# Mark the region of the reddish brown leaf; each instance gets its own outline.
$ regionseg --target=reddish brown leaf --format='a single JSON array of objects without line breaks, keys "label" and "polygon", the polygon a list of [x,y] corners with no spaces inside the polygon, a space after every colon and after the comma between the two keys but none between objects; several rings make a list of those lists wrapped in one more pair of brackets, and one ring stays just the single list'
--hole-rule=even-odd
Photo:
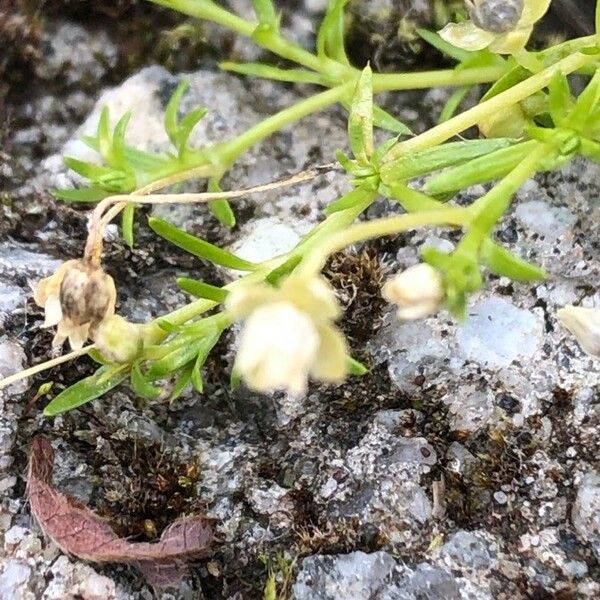
[{"label": "reddish brown leaf", "polygon": [[178,520],[165,529],[157,542],[132,542],[117,536],[108,523],[86,506],[73,498],[61,493],[52,484],[54,452],[49,442],[43,436],[37,436],[32,443],[29,465],[28,484],[28,494],[32,512],[45,534],[53,540],[62,551],[87,561],[100,563],[115,562],[131,564],[137,567],[152,585],[161,586],[177,582],[187,571],[186,560],[205,555],[214,537],[214,520],[201,514]]}]

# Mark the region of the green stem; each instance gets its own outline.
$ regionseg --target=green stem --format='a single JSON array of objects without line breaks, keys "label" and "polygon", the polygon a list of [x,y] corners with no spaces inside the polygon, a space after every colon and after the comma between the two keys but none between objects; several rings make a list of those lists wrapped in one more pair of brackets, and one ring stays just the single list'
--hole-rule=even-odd
[{"label": "green stem", "polygon": [[282,110],[262,121],[234,139],[215,146],[214,152],[218,158],[224,165],[228,165],[235,161],[239,155],[258,142],[278,131],[284,127],[312,113],[316,112],[336,103],[351,93],[355,82],[349,82],[310,97]]},{"label": "green stem", "polygon": [[495,67],[470,68],[462,70],[447,69],[407,73],[373,74],[373,89],[375,93],[387,91],[396,91],[416,89],[425,89],[434,87],[449,86],[458,87],[493,82],[497,80],[507,72],[506,67]]},{"label": "green stem", "polygon": [[[228,284],[223,289],[231,291],[242,285],[262,282],[271,271],[284,263],[292,256],[300,252],[305,253],[318,246],[337,232],[342,231],[350,225],[372,202],[376,196],[375,192],[365,191],[363,199],[357,205],[329,216],[321,223],[291,251],[261,264],[260,269]],[[147,343],[159,343],[168,334],[158,326],[158,321],[163,319],[175,326],[181,325],[218,306],[217,302],[204,299],[199,299],[189,304],[148,323],[145,337]]]},{"label": "green stem", "polygon": [[372,220],[354,225],[330,238],[323,244],[317,247],[313,253],[309,255],[301,266],[302,272],[311,274],[320,271],[328,256],[346,247],[358,242],[393,234],[419,227],[441,225],[464,225],[468,223],[472,215],[468,209],[452,207],[438,210],[431,210]]},{"label": "green stem", "polygon": [[597,56],[576,53],[520,83],[453,118],[432,128],[420,135],[402,142],[393,147],[384,157],[382,162],[389,162],[405,154],[441,144],[470,127],[475,125],[489,115],[499,113],[546,87],[552,80],[557,72],[561,72],[566,75],[588,64],[598,60]]},{"label": "green stem", "polygon": [[253,39],[256,44],[282,57],[314,70],[321,72],[329,65],[330,61],[323,61],[300,46],[287,40],[274,31],[256,34],[259,23],[255,21],[250,22],[243,19],[208,0],[147,0],[190,16],[214,22],[239,34]]},{"label": "green stem", "polygon": [[476,252],[493,230],[496,224],[508,208],[514,195],[525,181],[535,174],[541,161],[555,151],[549,144],[539,144],[528,156],[488,192],[467,209],[473,217],[468,230],[457,248],[467,252]]}]

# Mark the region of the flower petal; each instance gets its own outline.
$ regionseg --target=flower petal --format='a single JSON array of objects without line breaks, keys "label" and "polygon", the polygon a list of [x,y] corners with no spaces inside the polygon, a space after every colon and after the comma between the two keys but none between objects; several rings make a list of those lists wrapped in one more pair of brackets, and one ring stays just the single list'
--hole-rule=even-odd
[{"label": "flower petal", "polygon": [[483,30],[479,28],[471,21],[466,21],[461,23],[449,23],[441,30],[438,33],[444,40],[459,48],[471,51],[476,51],[481,50],[489,46],[495,39],[495,34]]},{"label": "flower petal", "polygon": [[46,301],[44,305],[45,315],[45,320],[42,326],[43,328],[51,327],[57,325],[61,321],[62,317],[62,312],[60,300],[58,296],[49,296]]},{"label": "flower petal", "polygon": [[499,35],[490,45],[489,49],[493,52],[500,54],[514,54],[525,47],[532,33],[533,29],[532,27],[528,27],[519,29]]},{"label": "flower petal", "polygon": [[265,285],[246,285],[231,292],[226,299],[226,309],[235,320],[244,319],[260,306],[277,299],[277,291],[272,287]]},{"label": "flower petal", "polygon": [[320,340],[320,346],[315,360],[311,369],[311,373],[314,378],[323,381],[338,382],[343,380],[347,372],[346,360],[347,352],[347,344],[343,335],[337,328],[330,326],[323,326],[319,328]]},{"label": "flower petal", "polygon": [[567,306],[557,311],[557,316],[562,325],[568,329],[575,337],[584,351],[592,356],[600,358],[600,308],[590,308],[571,306]]},{"label": "flower petal", "polygon": [[267,304],[256,309],[247,320],[241,335],[240,344],[236,359],[235,369],[240,373],[250,387],[258,391],[272,391],[278,389],[286,389],[297,394],[304,391],[310,367],[313,363],[319,344],[318,333],[309,315],[287,302],[277,302]]},{"label": "flower petal", "polygon": [[551,0],[525,0],[522,16],[517,25],[517,28],[529,27],[534,25],[539,20],[543,17],[550,7]]},{"label": "flower petal", "polygon": [[85,325],[76,326],[72,328],[69,334],[69,342],[72,350],[78,350],[82,348],[88,338],[89,324],[83,324]]}]

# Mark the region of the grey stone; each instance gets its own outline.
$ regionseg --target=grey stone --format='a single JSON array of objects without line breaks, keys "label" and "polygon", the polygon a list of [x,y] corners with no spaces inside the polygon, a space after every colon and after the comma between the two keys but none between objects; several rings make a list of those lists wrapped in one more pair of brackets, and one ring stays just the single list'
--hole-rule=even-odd
[{"label": "grey stone", "polygon": [[316,555],[304,559],[301,565],[296,582],[293,587],[293,596],[295,600],[340,600],[344,599],[361,600],[373,600],[385,588],[386,582],[392,574],[396,566],[395,560],[388,554],[384,552],[378,552],[371,554],[366,554],[362,552],[354,552],[347,555],[327,556]]},{"label": "grey stone", "polygon": [[533,358],[541,345],[543,333],[543,324],[537,316],[528,310],[520,309],[506,299],[493,297],[484,299],[472,305],[469,309],[469,319],[458,329],[457,336],[458,349],[465,358],[488,368],[501,368],[509,365],[516,360],[525,360]]},{"label": "grey stone", "polygon": [[567,233],[577,220],[577,218],[569,209],[562,207],[552,206],[543,201],[532,200],[518,204],[515,210],[515,214],[519,220],[531,230],[545,236],[546,240],[551,241]]},{"label": "grey stone", "polygon": [[485,533],[465,531],[461,530],[453,534],[440,550],[440,555],[443,560],[448,561],[448,564],[457,568],[465,567],[478,570],[493,568],[497,551],[496,543],[490,541]]},{"label": "grey stone", "polygon": [[600,557],[600,476],[596,473],[589,473],[583,479],[578,487],[577,494],[572,510],[572,522],[579,536],[582,540],[591,544],[597,556]]}]

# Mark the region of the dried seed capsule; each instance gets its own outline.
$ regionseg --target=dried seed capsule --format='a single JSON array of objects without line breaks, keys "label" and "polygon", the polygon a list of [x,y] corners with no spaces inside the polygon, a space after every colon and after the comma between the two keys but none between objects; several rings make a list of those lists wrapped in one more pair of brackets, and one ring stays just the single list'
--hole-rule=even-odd
[{"label": "dried seed capsule", "polygon": [[34,291],[34,299],[37,304],[45,308],[46,314],[45,327],[58,325],[53,345],[60,346],[68,336],[72,349],[81,348],[88,337],[93,337],[98,326],[105,317],[114,314],[116,291],[113,279],[100,268],[84,260],[72,260],[62,264],[52,276],[40,281]]},{"label": "dried seed capsule", "polygon": [[88,323],[95,327],[109,312],[114,312],[114,307],[116,292],[113,279],[101,269],[83,261],[79,261],[66,272],[60,288],[60,299],[63,316],[69,319],[76,325]]},{"label": "dried seed capsule", "polygon": [[484,30],[494,33],[504,33],[513,29],[516,27],[523,13],[524,4],[524,0],[465,0],[471,19],[476,26]]}]

